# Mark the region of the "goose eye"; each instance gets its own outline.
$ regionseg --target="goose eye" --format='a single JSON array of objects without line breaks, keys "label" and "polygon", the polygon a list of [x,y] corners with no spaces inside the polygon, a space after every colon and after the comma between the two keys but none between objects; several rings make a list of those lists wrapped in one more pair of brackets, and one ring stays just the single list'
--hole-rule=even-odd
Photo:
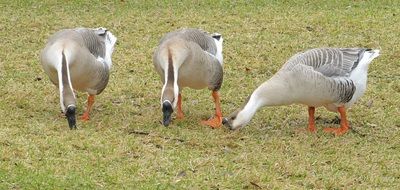
[{"label": "goose eye", "polygon": [[231,119],[231,120],[235,120],[236,118],[236,116],[232,116]]}]

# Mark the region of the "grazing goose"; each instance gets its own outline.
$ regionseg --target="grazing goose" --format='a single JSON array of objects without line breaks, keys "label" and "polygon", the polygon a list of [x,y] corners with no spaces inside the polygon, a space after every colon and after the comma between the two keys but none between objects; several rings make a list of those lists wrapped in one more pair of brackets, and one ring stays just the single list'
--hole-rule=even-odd
[{"label": "grazing goose", "polygon": [[221,35],[216,33],[211,35],[201,30],[195,29],[182,29],[177,31],[171,32],[165,35],[161,40],[153,55],[153,62],[156,70],[161,77],[163,84],[161,95],[161,102],[163,114],[163,125],[168,126],[171,120],[171,114],[177,105],[177,118],[181,120],[184,116],[182,109],[182,100],[181,91],[183,87],[189,87],[195,89],[201,89],[207,87],[212,91],[212,96],[214,99],[216,109],[215,112],[215,117],[207,121],[202,121],[202,124],[208,125],[214,128],[222,126],[222,114],[220,106],[220,101],[218,91],[222,85],[223,75],[223,67],[222,45],[223,39]]},{"label": "grazing goose", "polygon": [[41,53],[40,58],[42,66],[45,72],[49,77],[52,83],[58,86],[60,95],[60,103],[62,111],[66,115],[70,129],[76,128],[75,110],[76,106],[74,90],[85,91],[89,94],[86,112],[82,115],[82,120],[89,120],[89,113],[94,102],[94,96],[101,93],[107,85],[109,78],[109,71],[112,65],[111,57],[117,38],[105,28],[90,29],[82,28],[66,29],[58,32],[51,36]]},{"label": "grazing goose", "polygon": [[308,106],[309,118],[308,130],[312,132],[316,132],[314,117],[315,107],[322,106],[326,107],[330,111],[339,112],[341,117],[340,128],[326,128],[325,132],[332,132],[337,135],[341,135],[347,132],[349,128],[345,109],[349,107],[363,95],[366,89],[368,66],[375,57],[379,56],[379,50],[375,50],[359,48],[318,48],[299,53],[290,58],[276,74],[270,79],[258,87],[250,96],[245,104],[226,118],[223,119],[223,123],[231,129],[237,129],[246,125],[251,119],[259,108],[266,106],[274,106],[294,104],[295,103],[304,104]]}]

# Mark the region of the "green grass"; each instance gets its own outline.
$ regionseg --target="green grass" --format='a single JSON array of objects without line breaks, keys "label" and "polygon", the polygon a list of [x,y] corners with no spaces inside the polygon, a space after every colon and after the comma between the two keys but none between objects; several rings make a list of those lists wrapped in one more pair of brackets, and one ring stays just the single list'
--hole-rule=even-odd
[{"label": "green grass", "polygon": [[[399,23],[400,3],[393,1],[275,1],[195,1],[152,2],[145,1],[125,1],[49,1],[45,3],[37,1],[7,1],[0,4],[0,189],[259,189],[400,189],[400,63]],[[322,133],[321,128],[334,125],[328,122],[337,115],[322,108],[317,110],[319,132],[315,134],[301,133],[299,129],[307,126],[307,108],[301,105],[265,108],[258,112],[249,125],[242,130],[233,132],[225,128],[213,130],[198,124],[199,120],[212,116],[214,108],[209,90],[183,89],[183,108],[187,118],[183,121],[175,121],[168,129],[159,124],[162,116],[159,101],[161,82],[152,65],[152,53],[159,40],[165,33],[183,27],[193,27],[224,34],[224,83],[221,90],[223,113],[227,114],[236,109],[255,88],[274,74],[287,59],[296,52],[315,47],[368,47],[381,49],[381,56],[370,65],[367,93],[347,112],[353,130],[344,136],[336,137]],[[101,95],[97,96],[91,120],[85,123],[78,121],[78,131],[69,130],[67,122],[60,114],[59,97],[56,87],[50,82],[41,67],[38,56],[48,37],[59,29],[79,27],[108,27],[118,38],[118,44],[113,55],[113,67],[109,85]],[[86,94],[78,93],[78,113],[82,114],[85,106]]]}]

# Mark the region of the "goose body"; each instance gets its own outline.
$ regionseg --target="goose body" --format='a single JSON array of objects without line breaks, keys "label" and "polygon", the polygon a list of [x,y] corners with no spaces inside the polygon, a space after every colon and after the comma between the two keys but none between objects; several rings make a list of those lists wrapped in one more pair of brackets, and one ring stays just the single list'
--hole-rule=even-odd
[{"label": "goose body", "polygon": [[111,57],[114,47],[117,38],[110,32],[103,28],[93,29],[77,28],[75,29],[67,29],[59,31],[50,37],[45,47],[41,52],[40,58],[43,69],[50,79],[59,89],[61,110],[66,114],[70,128],[76,128],[75,112],[76,106],[74,89],[75,90],[88,92],[89,96],[88,101],[88,107],[82,118],[84,120],[88,120],[91,107],[94,101],[94,95],[100,94],[108,84],[109,74],[112,64]]},{"label": "goose body", "polygon": [[161,40],[153,55],[153,62],[155,69],[161,77],[163,84],[161,95],[161,101],[164,118],[162,123],[166,126],[170,125],[171,115],[174,109],[178,106],[178,111],[177,116],[179,119],[183,118],[183,113],[181,107],[181,92],[182,88],[187,87],[195,89],[200,89],[207,88],[213,92],[213,96],[216,104],[216,116],[215,121],[208,121],[204,123],[215,127],[222,122],[222,117],[220,109],[218,91],[222,85],[223,75],[222,38],[220,34],[211,35],[201,30],[195,29],[184,29],[172,32],[165,35]]},{"label": "goose body", "polygon": [[266,106],[274,106],[296,104],[303,104],[309,106],[309,130],[313,132],[315,131],[314,117],[315,107],[325,106],[328,110],[341,113],[341,128],[325,129],[338,135],[343,134],[347,131],[348,127],[347,121],[345,117],[345,109],[353,105],[364,93],[366,89],[368,66],[379,54],[379,50],[375,50],[360,48],[318,48],[305,51],[297,54],[290,58],[272,78],[260,85],[250,96],[247,102],[240,108],[224,119],[224,124],[233,129],[241,128],[249,122],[259,108]]}]

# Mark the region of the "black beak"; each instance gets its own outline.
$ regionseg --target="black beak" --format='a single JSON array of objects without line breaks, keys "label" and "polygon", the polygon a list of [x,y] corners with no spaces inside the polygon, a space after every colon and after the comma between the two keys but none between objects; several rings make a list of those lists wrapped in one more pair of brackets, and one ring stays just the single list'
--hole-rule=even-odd
[{"label": "black beak", "polygon": [[171,120],[171,116],[173,112],[172,106],[170,102],[166,101],[167,102],[164,102],[162,106],[163,116],[163,125],[167,127],[170,124]]},{"label": "black beak", "polygon": [[67,118],[69,126],[71,130],[74,129],[76,129],[76,116],[75,118],[76,107],[74,106],[69,106],[67,109],[65,114]]},{"label": "black beak", "polygon": [[224,118],[223,117],[222,124],[224,125],[228,124],[228,119]]},{"label": "black beak", "polygon": [[227,118],[223,118],[222,123],[223,125],[231,130],[233,130],[231,125],[230,124]]}]

